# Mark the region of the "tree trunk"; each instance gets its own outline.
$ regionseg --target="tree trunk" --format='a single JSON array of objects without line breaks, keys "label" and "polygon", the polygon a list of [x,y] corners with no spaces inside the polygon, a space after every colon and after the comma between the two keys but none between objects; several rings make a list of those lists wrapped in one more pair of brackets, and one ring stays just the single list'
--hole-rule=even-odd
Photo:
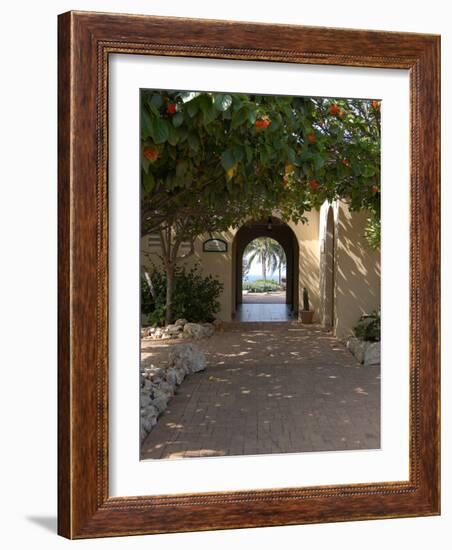
[{"label": "tree trunk", "polygon": [[166,326],[170,324],[172,319],[172,304],[173,298],[174,276],[175,271],[173,262],[166,265],[166,274],[167,278],[166,285],[166,300],[165,323]]},{"label": "tree trunk", "polygon": [[156,292],[151,278],[149,274],[145,269],[144,271],[144,276],[147,283],[149,287],[151,295],[155,302],[156,298]]},{"label": "tree trunk", "polygon": [[266,278],[266,258],[262,258],[262,272],[264,281],[268,280]]},{"label": "tree trunk", "polygon": [[278,282],[280,286],[281,284],[281,263],[279,263],[278,266]]}]

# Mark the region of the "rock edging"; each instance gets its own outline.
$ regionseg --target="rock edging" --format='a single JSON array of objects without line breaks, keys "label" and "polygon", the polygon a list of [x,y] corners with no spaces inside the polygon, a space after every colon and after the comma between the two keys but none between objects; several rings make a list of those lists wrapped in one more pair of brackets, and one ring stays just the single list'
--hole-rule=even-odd
[{"label": "rock edging", "polygon": [[140,363],[140,407],[141,423],[140,432],[141,442],[148,435],[157,423],[158,418],[167,407],[169,401],[186,376],[206,369],[206,360],[205,355],[199,347],[192,343],[185,343],[172,345],[168,356],[168,365],[164,367],[151,364],[145,360]]},{"label": "rock edging", "polygon": [[151,327],[143,328],[141,332],[142,338],[155,340],[162,339],[191,338],[195,339],[208,338],[214,334],[216,327],[220,323],[195,323],[189,322],[185,319],[177,319],[174,324],[167,325],[166,327]]},{"label": "rock edging", "polygon": [[346,343],[347,349],[353,354],[358,361],[365,366],[373,366],[380,365],[381,359],[381,342],[376,342],[364,341],[354,337],[349,337]]}]

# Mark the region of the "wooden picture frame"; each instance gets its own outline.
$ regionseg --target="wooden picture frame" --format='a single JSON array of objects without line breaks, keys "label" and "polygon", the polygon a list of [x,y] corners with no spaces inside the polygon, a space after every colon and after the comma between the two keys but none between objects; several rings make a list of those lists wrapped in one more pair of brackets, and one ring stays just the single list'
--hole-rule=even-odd
[{"label": "wooden picture frame", "polygon": [[[215,21],[82,12],[70,12],[59,16],[58,193],[59,224],[58,267],[59,314],[58,319],[58,424],[58,533],[69,538],[80,538],[403,517],[437,515],[440,510],[439,336],[440,172],[439,116],[440,100],[440,37],[431,35]],[[410,236],[410,448],[408,481],[279,489],[135,497],[110,497],[108,489],[108,161],[108,60],[111,53],[251,60],[312,64],[407,69],[410,73],[411,135]]]}]

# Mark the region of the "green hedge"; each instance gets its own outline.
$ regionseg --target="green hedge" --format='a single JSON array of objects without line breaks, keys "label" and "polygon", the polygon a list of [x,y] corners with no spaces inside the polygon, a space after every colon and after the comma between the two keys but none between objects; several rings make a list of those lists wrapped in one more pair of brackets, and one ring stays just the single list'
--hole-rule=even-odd
[{"label": "green hedge", "polygon": [[255,280],[257,281],[244,282],[242,286],[243,290],[246,290],[251,293],[257,293],[272,292],[282,290],[282,288],[276,281],[272,280],[265,281],[263,280]]}]

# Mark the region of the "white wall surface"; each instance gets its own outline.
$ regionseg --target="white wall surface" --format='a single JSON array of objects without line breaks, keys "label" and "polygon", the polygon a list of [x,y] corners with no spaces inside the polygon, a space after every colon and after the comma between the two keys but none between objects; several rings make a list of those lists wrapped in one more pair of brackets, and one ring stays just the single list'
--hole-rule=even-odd
[{"label": "white wall surface", "polygon": [[[428,547],[449,548],[452,529],[451,414],[452,373],[450,367],[452,355],[450,308],[452,299],[451,284],[452,190],[450,186],[452,163],[446,152],[452,149],[451,91],[452,65],[452,17],[450,3],[440,0],[401,2],[382,0],[376,3],[348,0],[339,1],[297,2],[290,0],[267,2],[260,0],[217,2],[173,0],[138,1],[114,0],[24,2],[18,0],[2,4],[0,31],[2,61],[0,116],[0,178],[2,193],[0,204],[1,267],[0,274],[0,346],[1,468],[0,473],[1,541],[4,548],[66,548],[71,545],[86,548],[149,548],[150,544],[172,549],[250,548],[300,547],[322,549],[373,549],[407,547],[413,550]],[[56,216],[56,49],[57,13],[77,9],[238,20],[437,33],[442,34],[443,130],[443,204],[445,211],[443,227],[443,365],[443,513],[441,517],[214,532],[98,540],[73,543],[56,536]]]}]

